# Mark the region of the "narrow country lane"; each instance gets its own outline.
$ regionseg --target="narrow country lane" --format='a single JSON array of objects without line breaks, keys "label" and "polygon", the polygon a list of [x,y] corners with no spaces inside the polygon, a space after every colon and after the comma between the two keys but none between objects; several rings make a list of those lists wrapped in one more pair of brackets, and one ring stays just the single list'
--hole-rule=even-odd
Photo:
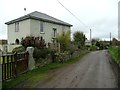
[{"label": "narrow country lane", "polygon": [[115,76],[113,71],[109,62],[109,58],[108,54],[106,50],[102,50],[104,51],[98,51],[92,52],[88,54],[84,57],[78,62],[74,64],[70,65],[66,67],[51,71],[49,76],[50,77],[45,80],[40,81],[35,87],[38,88],[113,88],[117,87],[116,82]]}]

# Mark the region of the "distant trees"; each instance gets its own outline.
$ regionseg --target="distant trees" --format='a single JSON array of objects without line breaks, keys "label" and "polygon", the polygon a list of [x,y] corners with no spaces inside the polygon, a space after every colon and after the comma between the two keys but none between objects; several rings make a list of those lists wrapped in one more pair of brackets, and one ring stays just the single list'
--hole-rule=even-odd
[{"label": "distant trees", "polygon": [[85,36],[83,33],[84,32],[76,31],[73,35],[74,43],[80,45],[80,46],[84,46],[85,44],[86,37]]},{"label": "distant trees", "polygon": [[96,45],[96,42],[98,46],[99,42],[99,38],[93,38],[91,42],[92,42],[92,45]]},{"label": "distant trees", "polygon": [[100,42],[98,40],[96,43],[97,48],[98,47],[100,47]]},{"label": "distant trees", "polygon": [[102,41],[98,38],[93,38],[92,41],[92,45],[97,46],[100,50],[105,49],[107,49],[109,46],[109,41]]},{"label": "distant trees", "polygon": [[114,46],[118,45],[118,40],[115,38],[113,38],[112,41],[112,46]]}]

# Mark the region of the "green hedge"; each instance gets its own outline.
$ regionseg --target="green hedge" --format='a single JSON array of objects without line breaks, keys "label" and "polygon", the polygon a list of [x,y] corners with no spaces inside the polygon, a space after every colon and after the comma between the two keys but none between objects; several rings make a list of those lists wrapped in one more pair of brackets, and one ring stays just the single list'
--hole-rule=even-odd
[{"label": "green hedge", "polygon": [[15,48],[11,51],[14,53],[15,52],[24,52],[25,50],[26,49],[22,46],[20,46]]},{"label": "green hedge", "polygon": [[35,47],[33,54],[33,57],[37,59],[41,58],[45,59],[47,55],[51,53],[51,50],[46,48],[44,49],[39,49]]},{"label": "green hedge", "polygon": [[109,51],[113,59],[114,61],[115,59],[115,61],[119,66],[120,68],[120,46],[118,47],[113,47],[109,48]]},{"label": "green hedge", "polygon": [[97,46],[91,45],[90,48],[91,51],[93,51],[97,50]]}]

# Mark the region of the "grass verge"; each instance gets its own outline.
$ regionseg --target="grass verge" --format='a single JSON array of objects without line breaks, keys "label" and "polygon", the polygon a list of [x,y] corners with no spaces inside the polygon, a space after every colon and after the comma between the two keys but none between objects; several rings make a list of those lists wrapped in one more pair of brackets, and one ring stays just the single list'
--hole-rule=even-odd
[{"label": "grass verge", "polygon": [[112,57],[112,58],[118,65],[120,68],[120,46],[118,47],[111,47],[109,48],[109,52]]},{"label": "grass verge", "polygon": [[82,58],[86,53],[87,55],[88,51],[81,51],[80,55],[78,57],[72,58],[71,59],[66,61],[63,63],[50,63],[42,67],[34,69],[34,70],[26,72],[26,73],[20,75],[16,78],[11,80],[12,81],[3,82],[3,88],[13,88],[17,86],[15,85],[19,86],[17,85],[21,85],[21,89],[22,87],[27,88],[33,87],[38,81],[39,81],[46,78],[48,76],[48,72],[53,69],[59,68],[67,65],[75,63],[81,59],[79,58]]}]

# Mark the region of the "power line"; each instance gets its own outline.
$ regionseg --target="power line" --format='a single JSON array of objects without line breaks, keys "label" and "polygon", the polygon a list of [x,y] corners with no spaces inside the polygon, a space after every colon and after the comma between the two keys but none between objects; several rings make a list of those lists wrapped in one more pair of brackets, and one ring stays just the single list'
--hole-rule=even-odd
[{"label": "power line", "polygon": [[74,17],[81,23],[86,27],[89,27],[84,23],[75,15],[68,9],[58,0],[56,1],[64,8]]}]

